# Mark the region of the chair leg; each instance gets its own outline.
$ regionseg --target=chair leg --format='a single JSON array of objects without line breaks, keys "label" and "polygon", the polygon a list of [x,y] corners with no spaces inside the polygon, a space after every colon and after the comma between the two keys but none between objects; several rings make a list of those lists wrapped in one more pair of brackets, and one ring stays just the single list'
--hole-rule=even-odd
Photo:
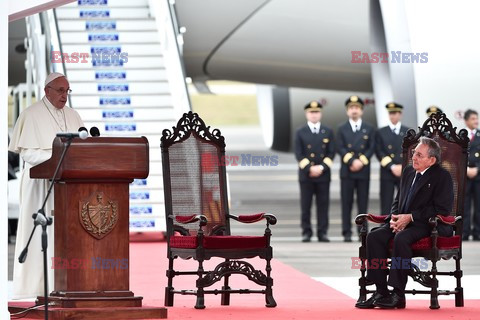
[{"label": "chair leg", "polygon": [[359,297],[357,301],[357,302],[366,301],[367,299],[367,287],[366,289],[367,284],[367,280],[365,275],[366,273],[366,246],[367,226],[363,223],[360,232],[361,245],[359,248],[359,257],[361,261],[360,272],[361,272],[361,276],[359,279]]},{"label": "chair leg", "polygon": [[362,264],[360,269],[361,275],[361,276],[359,279],[359,297],[357,301],[358,302],[365,301],[367,300],[366,295],[367,297],[367,287],[366,289],[367,280],[365,276],[365,269],[366,271],[365,263],[365,259],[361,258]]},{"label": "chair leg", "polygon": [[203,264],[203,260],[198,260],[199,265],[198,268],[198,273],[197,288],[195,309],[203,309],[205,308],[204,301],[204,289],[202,285],[201,284],[204,271]]},{"label": "chair leg", "polygon": [[455,295],[455,306],[458,307],[463,307],[464,305],[464,301],[463,288],[461,285],[462,271],[460,267],[460,259],[455,259],[456,267],[455,275],[456,281],[456,287],[455,289],[457,293]]},{"label": "chair leg", "polygon": [[[229,305],[230,303],[230,293],[228,292],[222,292],[221,297],[221,305]],[[224,278],[224,285],[222,288],[222,290],[228,290],[232,289],[229,287],[229,279],[230,275],[225,275]],[[228,260],[230,259],[225,259],[226,262],[230,261]]]},{"label": "chair leg", "polygon": [[436,277],[437,275],[436,260],[432,261],[432,285],[431,294],[430,305],[430,309],[439,309],[440,307],[438,301],[438,280]]},{"label": "chair leg", "polygon": [[266,307],[274,307],[278,306],[273,296],[273,288],[272,290],[273,284],[273,280],[271,277],[271,269],[272,271],[270,260],[271,262],[271,256],[266,259],[266,271],[267,281],[265,293],[266,305]]},{"label": "chair leg", "polygon": [[174,273],[173,266],[174,260],[173,258],[169,258],[169,264],[168,269],[166,273],[168,279],[168,283],[166,288],[165,286],[165,296],[164,305],[167,306],[173,306],[174,302],[174,298],[173,289],[174,291],[173,285],[173,281]]}]

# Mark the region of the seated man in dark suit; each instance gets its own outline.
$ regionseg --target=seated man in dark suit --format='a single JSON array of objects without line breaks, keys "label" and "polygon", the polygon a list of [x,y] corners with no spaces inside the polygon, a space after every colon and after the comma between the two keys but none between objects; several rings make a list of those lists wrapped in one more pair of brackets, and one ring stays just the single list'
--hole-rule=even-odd
[{"label": "seated man in dark suit", "polygon": [[[452,209],[454,197],[452,178],[449,173],[440,166],[441,149],[437,142],[429,138],[421,137],[419,143],[415,149],[412,157],[413,165],[405,168],[402,174],[399,191],[392,205],[391,212],[384,225],[371,231],[367,237],[367,278],[376,285],[376,291],[368,300],[357,302],[356,308],[405,308],[405,291],[412,255],[411,245],[417,241],[430,235],[431,228],[428,222],[430,218],[438,214],[448,216]],[[381,267],[387,259],[389,251],[389,243],[393,238],[392,260],[396,258],[395,269],[392,264],[387,283],[387,269]],[[453,230],[451,226],[439,225],[438,230],[440,236],[451,236]],[[388,292],[387,285],[393,287],[393,292]]]}]

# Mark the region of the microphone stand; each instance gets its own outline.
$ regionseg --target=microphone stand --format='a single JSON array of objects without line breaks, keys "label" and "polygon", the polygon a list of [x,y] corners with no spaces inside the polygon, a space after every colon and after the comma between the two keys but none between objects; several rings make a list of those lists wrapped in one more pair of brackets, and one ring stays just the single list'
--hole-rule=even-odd
[{"label": "microphone stand", "polygon": [[66,143],[64,144],[64,148],[54,174],[46,196],[41,207],[38,212],[33,214],[32,217],[34,220],[34,226],[31,233],[28,241],[24,249],[21,253],[18,259],[20,263],[24,263],[27,257],[28,252],[28,248],[32,238],[37,226],[42,225],[42,248],[43,254],[44,288],[44,319],[48,320],[48,281],[47,250],[48,246],[47,227],[53,223],[52,217],[47,217],[45,213],[45,207],[50,194],[55,182],[56,177],[67,151],[71,144],[73,137],[66,137]]}]

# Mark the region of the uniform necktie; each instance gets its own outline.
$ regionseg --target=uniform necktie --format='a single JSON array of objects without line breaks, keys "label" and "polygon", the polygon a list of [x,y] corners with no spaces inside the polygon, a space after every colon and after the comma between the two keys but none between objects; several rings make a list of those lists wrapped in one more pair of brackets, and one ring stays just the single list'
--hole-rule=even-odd
[{"label": "uniform necktie", "polygon": [[395,134],[397,134],[396,129],[397,128],[393,128],[392,130],[393,134],[397,135]]},{"label": "uniform necktie", "polygon": [[473,140],[475,136],[475,135],[473,131],[471,131],[471,134],[470,141],[474,141]]},{"label": "uniform necktie", "polygon": [[358,132],[358,126],[356,123],[354,131],[355,133]]},{"label": "uniform necktie", "polygon": [[313,133],[316,134],[318,133],[318,131],[316,127],[313,128]]}]

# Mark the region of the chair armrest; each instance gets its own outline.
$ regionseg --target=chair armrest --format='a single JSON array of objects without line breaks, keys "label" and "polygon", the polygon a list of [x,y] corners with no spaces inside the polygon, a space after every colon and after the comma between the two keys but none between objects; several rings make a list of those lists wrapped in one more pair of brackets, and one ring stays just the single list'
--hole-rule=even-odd
[{"label": "chair armrest", "polygon": [[263,213],[256,213],[258,214],[241,215],[237,215],[239,216],[229,214],[228,217],[242,223],[255,223],[264,219],[266,219],[268,224],[273,225],[277,224],[277,219],[273,214]]},{"label": "chair armrest", "polygon": [[201,215],[191,214],[193,215],[185,216],[175,216],[169,215],[169,218],[180,224],[187,224],[199,221],[199,225],[202,226],[206,226],[208,221],[205,215]]},{"label": "chair armrest", "polygon": [[364,214],[360,214],[355,217],[355,222],[357,225],[361,225],[366,221],[370,221],[376,223],[384,223],[388,216],[389,215],[382,215]]},{"label": "chair armrest", "polygon": [[429,222],[431,226],[436,226],[438,223],[439,222],[446,225],[455,225],[456,222],[462,219],[462,217],[460,216],[447,216],[437,215],[434,217],[430,218]]}]

